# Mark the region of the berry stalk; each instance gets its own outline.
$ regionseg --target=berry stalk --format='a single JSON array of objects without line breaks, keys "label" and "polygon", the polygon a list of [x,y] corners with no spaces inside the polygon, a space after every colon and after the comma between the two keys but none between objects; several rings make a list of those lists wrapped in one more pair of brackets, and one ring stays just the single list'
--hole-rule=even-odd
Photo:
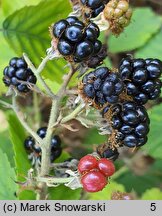
[{"label": "berry stalk", "polygon": [[60,103],[63,96],[66,90],[66,88],[76,70],[71,64],[71,69],[70,71],[64,80],[64,81],[60,89],[57,94],[55,99],[53,100],[52,105],[49,121],[47,131],[46,136],[43,143],[42,148],[42,154],[41,169],[40,176],[44,176],[49,174],[50,168],[50,154],[51,140],[53,132],[53,125],[55,125],[57,124],[57,120],[59,116],[60,110]]}]

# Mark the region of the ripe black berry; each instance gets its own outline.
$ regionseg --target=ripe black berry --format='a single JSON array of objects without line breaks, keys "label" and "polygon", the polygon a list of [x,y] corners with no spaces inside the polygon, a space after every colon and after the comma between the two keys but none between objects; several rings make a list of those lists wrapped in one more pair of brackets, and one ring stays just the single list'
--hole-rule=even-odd
[{"label": "ripe black berry", "polygon": [[55,137],[54,135],[51,141],[51,149],[52,151],[57,149],[61,147],[61,140],[59,136],[55,135]]},{"label": "ripe black berry", "polygon": [[50,158],[51,162],[52,162],[58,158],[61,154],[62,152],[62,148],[58,148],[54,150],[51,150],[51,154]]},{"label": "ripe black berry", "polygon": [[37,133],[42,139],[45,138],[47,129],[47,127],[42,127],[38,129],[37,132]]},{"label": "ripe black berry", "polygon": [[[96,32],[91,28],[87,28],[85,31],[85,35],[87,36],[84,38],[92,42],[95,42],[97,38]],[[101,41],[100,43],[102,44]]]},{"label": "ripe black berry", "polygon": [[33,138],[29,136],[29,137],[26,138],[24,142],[24,146],[26,150],[31,151],[33,150],[35,143],[35,142]]},{"label": "ripe black berry", "polygon": [[87,11],[86,9],[83,15],[84,16],[87,18],[95,17],[99,15],[104,9],[106,4],[107,4],[108,0],[105,1],[101,0],[80,0],[81,4],[89,10],[89,12],[85,12]]},{"label": "ripe black berry", "polygon": [[[26,93],[30,91],[30,89],[27,84],[36,84],[37,79],[35,75],[33,73],[30,68],[28,68],[27,64],[23,58],[21,58],[15,57],[11,59],[9,63],[9,66],[5,67],[4,71],[3,72],[4,76],[3,78],[3,82],[4,82],[6,86],[11,86],[16,87],[17,90],[22,93]],[[25,82],[27,83],[24,83]]]},{"label": "ripe black berry", "polygon": [[94,10],[92,13],[92,17],[97,17],[104,9],[105,7],[106,6],[102,4],[102,5],[95,9]]},{"label": "ripe black berry", "polygon": [[111,96],[115,89],[115,87],[113,83],[114,82],[107,81],[105,82],[104,83],[102,87],[102,91],[105,96]]},{"label": "ripe black berry", "polygon": [[18,59],[17,59],[16,63],[16,67],[19,68],[27,68],[27,64],[24,59],[20,58]]},{"label": "ripe black berry", "polygon": [[83,85],[83,92],[84,96],[90,99],[95,99],[93,100],[97,105],[102,106],[107,103],[114,104],[118,102],[119,96],[120,94],[123,90],[123,84],[118,73],[112,72],[106,67],[100,67],[95,70],[84,76],[82,81]]},{"label": "ripe black berry", "polygon": [[98,54],[102,47],[102,45],[101,41],[97,40],[96,40],[94,44],[94,45],[93,49],[94,47],[93,53],[94,55]]},{"label": "ripe black berry", "polygon": [[17,90],[20,92],[24,92],[25,93],[29,91],[27,85],[22,83],[17,85]]},{"label": "ripe black berry", "polygon": [[124,145],[131,148],[133,147],[137,147],[143,145],[147,142],[147,135],[149,131],[149,118],[146,109],[142,105],[138,105],[134,102],[130,101],[127,101],[122,104],[118,104],[110,108],[112,113],[111,121],[111,125],[113,129],[115,129],[116,138],[117,144],[122,145]]},{"label": "ripe black berry", "polygon": [[92,29],[96,32],[97,38],[99,37],[100,33],[99,27],[94,23],[91,22],[88,26],[88,28],[91,28]]},{"label": "ripe black berry", "polygon": [[78,20],[78,18],[74,16],[70,16],[66,18],[66,21],[71,25],[77,22]]},{"label": "ripe black berry", "polygon": [[68,26],[66,29],[65,34],[66,39],[67,39],[71,42],[77,42],[81,41],[81,40],[83,37],[83,28],[81,26],[77,25],[73,24],[75,25]]},{"label": "ripe black berry", "polygon": [[87,0],[87,6],[88,6],[92,9],[96,9],[97,8],[101,5],[102,1],[103,0]]},{"label": "ripe black berry", "polygon": [[60,38],[62,34],[63,34],[67,27],[69,23],[67,23],[69,22],[65,20],[61,20],[57,22],[56,22],[53,27],[53,34],[56,38]]},{"label": "ripe black berry", "polygon": [[26,80],[28,75],[27,70],[24,70],[24,68],[21,68],[17,70],[15,75],[17,78],[25,81]]},{"label": "ripe black berry", "polygon": [[12,58],[9,62],[9,65],[13,67],[16,67],[17,61],[19,58],[17,57]]},{"label": "ripe black berry", "polygon": [[148,74],[147,76],[147,71],[144,69],[136,69],[133,74],[132,78],[134,83],[138,84],[142,84],[146,82],[147,78]]},{"label": "ripe black berry", "polygon": [[[102,43],[98,40],[96,39],[99,37],[100,31],[97,25],[90,22],[88,26],[81,21],[77,19],[79,18],[73,16],[69,16],[66,20],[61,20],[56,23],[52,26],[51,32],[52,36],[56,39],[57,48],[60,54],[64,57],[69,61],[73,61],[77,63],[83,62],[88,60],[93,56],[97,55],[101,49],[102,47]],[[100,57],[100,60],[98,64],[103,60],[103,57]],[[53,48],[56,49],[56,47]]]},{"label": "ripe black berry", "polygon": [[[88,59],[85,63],[85,65],[89,67],[90,68],[95,68],[99,66],[103,63],[103,61],[107,56],[107,47],[103,45],[100,50],[96,55],[94,54],[93,55],[93,56]],[[94,52],[95,52],[96,49],[94,47]]]},{"label": "ripe black berry", "polygon": [[88,97],[93,98],[95,97],[95,90],[92,84],[87,84],[84,89],[84,92]]},{"label": "ripe black berry", "polygon": [[[141,104],[141,105],[146,104],[149,99],[152,100],[156,99],[160,96],[161,90],[161,82],[159,78],[161,76],[162,72],[162,64],[160,60],[151,58],[149,59],[132,59],[131,57],[127,57],[121,61],[119,68],[119,71],[124,82],[127,94],[131,96],[136,102],[136,103]],[[155,84],[158,83],[157,85]]]},{"label": "ripe black berry", "polygon": [[80,59],[85,59],[93,53],[93,44],[89,41],[85,41],[81,42],[77,45],[75,53],[75,56]]},{"label": "ripe black berry", "polygon": [[70,44],[71,43],[65,40],[59,40],[57,48],[58,48],[58,50],[60,53],[61,54],[64,56],[67,56],[72,54],[73,52],[73,46]]},{"label": "ripe black berry", "polygon": [[[29,151],[32,153],[32,157],[34,157],[34,161],[37,160],[41,161],[41,155],[42,151],[41,148],[35,141],[32,137],[27,137],[27,138],[24,142],[25,149]],[[61,144],[61,140],[59,136],[58,135],[54,135],[51,140],[51,153],[50,157],[51,161],[52,162],[60,156],[62,152]],[[46,135],[47,129],[47,127],[42,127],[37,130],[37,134],[38,134],[40,138],[44,139]]]},{"label": "ripe black berry", "polygon": [[132,148],[133,147],[137,146],[138,140],[136,137],[137,136],[131,135],[126,135],[123,142],[125,146]]}]

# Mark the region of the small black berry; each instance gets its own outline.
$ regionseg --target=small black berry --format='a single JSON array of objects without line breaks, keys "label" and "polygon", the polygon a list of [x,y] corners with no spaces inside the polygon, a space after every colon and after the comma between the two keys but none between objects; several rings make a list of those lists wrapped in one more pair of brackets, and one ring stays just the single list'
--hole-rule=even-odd
[{"label": "small black berry", "polygon": [[61,20],[57,22],[56,22],[53,27],[53,33],[54,37],[58,38],[59,39],[62,35],[66,29],[69,24],[68,23],[66,20]]},{"label": "small black berry", "polygon": [[62,40],[59,40],[57,48],[58,48],[58,50],[60,53],[61,54],[64,56],[67,56],[73,54],[73,47],[68,41],[64,40],[60,39]]}]

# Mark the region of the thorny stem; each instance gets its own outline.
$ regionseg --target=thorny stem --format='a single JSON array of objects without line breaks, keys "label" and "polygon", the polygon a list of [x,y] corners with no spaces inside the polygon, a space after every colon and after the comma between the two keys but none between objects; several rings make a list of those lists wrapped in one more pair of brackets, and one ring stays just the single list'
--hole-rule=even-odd
[{"label": "thorny stem", "polygon": [[47,55],[42,61],[37,70],[27,55],[25,53],[23,54],[25,61],[26,61],[28,65],[31,69],[37,78],[37,79],[41,84],[44,88],[49,97],[51,97],[53,100],[56,96],[55,95],[45,82],[41,75],[39,74],[42,72],[46,65],[49,60],[49,56]]},{"label": "thorny stem", "polygon": [[[43,145],[41,146],[42,150],[41,167],[40,173],[39,177],[42,177],[48,175],[50,171],[50,160],[51,140],[53,132],[53,125],[56,124],[57,120],[59,116],[60,108],[60,103],[63,96],[65,94],[66,88],[71,78],[76,70],[72,67],[69,73],[64,80],[63,84],[62,85],[55,98],[53,99],[51,111],[48,125],[47,129],[46,136],[43,141]],[[40,197],[43,199],[45,199],[45,195],[43,192],[43,191],[47,191],[47,182],[42,182],[41,186],[42,190],[42,194],[41,196],[41,191],[38,198]],[[69,181],[69,177],[67,182],[58,182],[59,179],[55,180],[58,181],[55,183],[68,183]]]},{"label": "thorny stem", "polygon": [[60,104],[61,100],[65,93],[66,89],[67,86],[70,80],[74,73],[75,73],[76,69],[71,66],[71,70],[70,71],[65,78],[63,83],[60,89],[57,94],[55,99],[53,100],[52,105],[49,121],[47,129],[46,136],[44,139],[44,141],[42,147],[42,152],[41,169],[40,176],[44,176],[49,174],[50,168],[50,150],[51,140],[53,132],[53,125],[55,125],[59,116],[60,108]]}]

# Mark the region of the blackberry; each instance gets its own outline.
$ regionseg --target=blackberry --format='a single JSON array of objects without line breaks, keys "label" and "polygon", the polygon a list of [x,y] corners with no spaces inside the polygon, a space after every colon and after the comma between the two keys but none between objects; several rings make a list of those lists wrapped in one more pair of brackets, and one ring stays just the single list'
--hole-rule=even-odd
[{"label": "blackberry", "polygon": [[110,0],[104,0],[106,1],[100,0],[80,0],[81,6],[81,7],[85,7],[84,8],[83,12],[84,10],[83,16],[85,16],[87,18],[92,18],[96,17],[104,10],[105,6],[108,2]]},{"label": "blackberry", "polygon": [[24,146],[26,150],[32,152],[35,145],[35,142],[33,138],[29,136],[29,137],[26,138],[24,142]]},{"label": "blackberry", "polygon": [[62,152],[62,148],[57,148],[57,149],[53,151],[52,149],[50,158],[51,162],[52,162],[58,158],[61,154]]},{"label": "blackberry", "polygon": [[43,139],[44,139],[46,135],[47,127],[42,127],[38,129],[37,132],[38,136]]},{"label": "blackberry", "polygon": [[74,55],[79,59],[83,59],[83,60],[90,56],[93,52],[94,48],[93,50],[93,44],[89,41],[84,41],[80,42],[76,47],[76,50]]},{"label": "blackberry", "polygon": [[27,64],[23,58],[13,57],[9,62],[9,66],[5,67],[4,72],[3,70],[4,78],[3,76],[3,81],[6,86],[11,86],[18,90],[21,93],[26,93],[30,91],[30,89],[27,84],[36,84],[37,79],[35,75],[33,73],[30,68],[28,68]]},{"label": "blackberry", "polygon": [[53,35],[57,38],[59,39],[62,35],[66,29],[69,24],[67,20],[61,20],[57,22],[56,22],[53,27]]},{"label": "blackberry", "polygon": [[[83,28],[81,26],[77,25],[73,24],[75,25],[68,26],[66,29],[65,34],[65,38],[69,40],[69,41],[73,43],[74,42],[76,43],[82,40],[83,36]],[[86,29],[86,38],[87,36],[87,30],[89,29]],[[91,36],[92,38],[93,34],[93,32]],[[88,39],[87,37],[86,39]]]},{"label": "blackberry", "polygon": [[74,50],[73,51],[73,46],[70,44],[71,43],[65,40],[59,40],[57,48],[58,48],[58,50],[60,53],[61,54],[64,56],[68,56],[72,54]]},{"label": "blackberry", "polygon": [[[25,149],[29,151],[31,154],[31,158],[34,161],[39,160],[40,163],[41,159],[41,149],[40,147],[35,141],[32,137],[27,137],[27,138],[24,142]],[[61,141],[60,137],[58,135],[54,135],[51,140],[51,153],[50,158],[51,162],[52,162],[60,156],[62,152]],[[37,130],[37,134],[38,134],[40,138],[44,139],[46,135],[47,129],[47,127],[42,127]]]},{"label": "blackberry", "polygon": [[59,148],[61,147],[61,140],[59,136],[57,135],[53,136],[53,137],[51,141],[51,150],[54,151]]},{"label": "blackberry", "polygon": [[140,59],[134,59],[130,57],[129,57],[122,59],[121,63],[120,61],[119,71],[125,85],[126,90],[128,95],[132,97],[134,101],[141,105],[146,104],[148,100],[152,100],[156,99],[160,96],[162,84],[160,79],[159,79],[162,73],[162,63],[160,60],[156,59],[150,59],[152,58],[147,59],[143,59],[139,58]]},{"label": "blackberry", "polygon": [[[113,107],[110,108],[112,113],[111,121],[111,125],[115,132],[116,142],[120,145],[124,145],[131,148],[132,147],[137,147],[143,145],[147,142],[147,135],[149,131],[149,118],[146,110],[145,107],[134,102],[127,101],[122,104],[118,104]],[[117,110],[117,112],[114,111]]]},{"label": "blackberry", "polygon": [[95,68],[101,65],[102,63],[103,65],[103,61],[107,56],[107,47],[103,45],[97,55],[94,55],[88,59],[85,63],[85,65],[86,65],[90,68]]},{"label": "blackberry", "polygon": [[112,104],[114,104],[118,102],[119,96],[123,90],[123,83],[120,78],[120,76],[118,73],[110,71],[107,67],[100,67],[95,70],[84,76],[82,81],[83,85],[82,91],[83,97],[91,100],[93,99],[93,102],[97,105],[101,107],[107,103]]},{"label": "blackberry", "polygon": [[73,16],[68,16],[65,20],[61,20],[54,24],[51,29],[51,34],[53,38],[54,36],[57,46],[57,48],[59,52],[66,60],[73,61],[77,63],[83,62],[87,60],[91,57],[97,55],[100,51],[102,47],[102,43],[98,40],[99,34],[100,36],[100,31],[97,25],[92,23],[90,23],[87,25],[80,21],[77,17]]}]

